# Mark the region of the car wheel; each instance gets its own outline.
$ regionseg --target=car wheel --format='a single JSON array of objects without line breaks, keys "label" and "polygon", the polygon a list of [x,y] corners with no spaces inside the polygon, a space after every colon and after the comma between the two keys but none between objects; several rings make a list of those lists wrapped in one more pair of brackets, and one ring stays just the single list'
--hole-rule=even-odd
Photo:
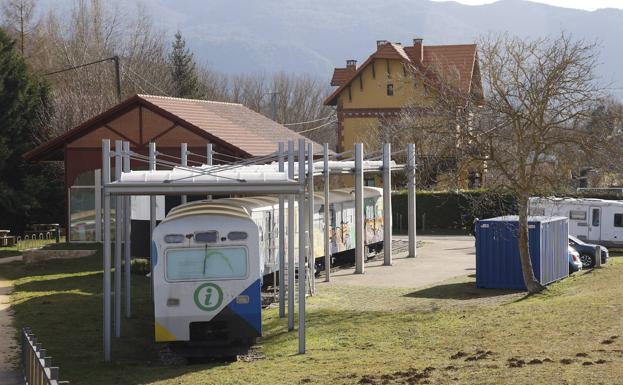
[{"label": "car wheel", "polygon": [[595,265],[595,257],[591,255],[587,254],[582,254],[580,257],[580,259],[582,263],[582,267],[585,268],[593,268]]}]

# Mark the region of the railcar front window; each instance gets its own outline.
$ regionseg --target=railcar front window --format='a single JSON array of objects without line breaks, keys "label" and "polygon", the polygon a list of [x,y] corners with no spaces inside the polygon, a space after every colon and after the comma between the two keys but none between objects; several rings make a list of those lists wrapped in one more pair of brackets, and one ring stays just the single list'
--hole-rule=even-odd
[{"label": "railcar front window", "polygon": [[188,280],[213,279],[241,279],[247,276],[247,249],[242,247],[222,248],[206,247],[204,248],[195,248],[175,249],[167,251],[166,257],[167,279],[171,281]]}]

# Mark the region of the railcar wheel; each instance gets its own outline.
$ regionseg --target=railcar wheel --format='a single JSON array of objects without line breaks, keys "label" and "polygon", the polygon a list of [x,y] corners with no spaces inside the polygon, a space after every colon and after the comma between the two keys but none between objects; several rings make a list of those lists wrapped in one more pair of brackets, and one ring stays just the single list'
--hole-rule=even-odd
[{"label": "railcar wheel", "polygon": [[164,366],[170,366],[175,367],[184,366],[188,364],[187,358],[177,354],[168,344],[158,351],[158,355],[161,362]]}]

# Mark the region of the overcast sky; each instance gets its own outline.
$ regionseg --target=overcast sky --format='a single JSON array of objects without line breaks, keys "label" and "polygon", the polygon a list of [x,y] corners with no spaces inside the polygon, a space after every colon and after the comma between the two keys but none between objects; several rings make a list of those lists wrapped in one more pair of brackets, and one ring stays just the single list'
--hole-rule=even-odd
[{"label": "overcast sky", "polygon": [[[532,1],[556,6],[589,10],[595,10],[601,8],[616,8],[623,9],[623,0],[532,0]],[[496,2],[496,0],[453,0],[461,3],[471,5],[476,5],[487,4]],[[448,1],[446,0],[433,0],[436,1]]]}]

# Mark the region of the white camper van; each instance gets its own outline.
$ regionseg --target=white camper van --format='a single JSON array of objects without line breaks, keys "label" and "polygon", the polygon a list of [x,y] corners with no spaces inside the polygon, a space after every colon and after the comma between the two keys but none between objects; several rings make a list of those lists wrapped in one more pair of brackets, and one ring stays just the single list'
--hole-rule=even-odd
[{"label": "white camper van", "polygon": [[608,246],[623,247],[623,201],[617,201],[587,198],[580,199],[566,198],[530,198],[530,215],[565,216],[569,218],[569,233],[587,242]]}]

